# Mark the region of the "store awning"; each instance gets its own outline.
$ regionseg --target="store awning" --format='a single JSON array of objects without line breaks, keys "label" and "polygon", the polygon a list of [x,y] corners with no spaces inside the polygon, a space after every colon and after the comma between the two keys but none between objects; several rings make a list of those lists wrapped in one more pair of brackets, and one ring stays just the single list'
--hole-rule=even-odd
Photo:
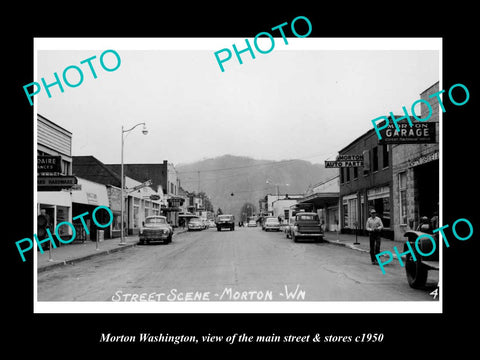
[{"label": "store awning", "polygon": [[298,203],[306,203],[313,204],[316,209],[334,205],[338,205],[339,196],[339,192],[326,192],[324,193],[315,193],[298,200]]},{"label": "store awning", "polygon": [[60,206],[71,207],[72,203],[72,199],[69,191],[38,191],[37,194],[37,203],[47,205],[55,205]]},{"label": "store awning", "polygon": [[78,177],[78,183],[80,190],[71,190],[71,201],[74,203],[84,204],[98,206],[105,206],[109,207],[109,200],[106,186],[102,184],[95,183]]}]

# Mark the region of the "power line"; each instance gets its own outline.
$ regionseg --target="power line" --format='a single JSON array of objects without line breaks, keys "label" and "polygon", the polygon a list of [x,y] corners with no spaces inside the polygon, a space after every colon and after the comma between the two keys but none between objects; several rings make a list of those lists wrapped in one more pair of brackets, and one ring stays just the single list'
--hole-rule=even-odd
[{"label": "power line", "polygon": [[311,158],[327,155],[330,155],[327,157],[329,157],[334,153],[329,153],[331,154],[317,154],[306,156],[304,156],[300,159],[294,159],[279,161],[272,161],[267,163],[247,165],[242,166],[222,168],[202,170],[179,171],[176,173],[181,174],[193,173],[204,172],[213,172],[231,170],[249,168],[263,166],[274,166],[292,162],[295,161]]}]

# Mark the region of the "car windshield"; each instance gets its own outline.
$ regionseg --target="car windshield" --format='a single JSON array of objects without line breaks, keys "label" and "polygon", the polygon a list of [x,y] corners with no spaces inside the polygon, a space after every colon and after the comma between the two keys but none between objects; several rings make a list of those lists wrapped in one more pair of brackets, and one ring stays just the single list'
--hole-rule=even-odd
[{"label": "car windshield", "polygon": [[165,218],[155,217],[153,218],[146,218],[145,220],[145,224],[166,224],[166,220]]},{"label": "car windshield", "polygon": [[278,221],[278,219],[274,218],[267,218],[266,222],[272,223],[270,222],[277,223]]},{"label": "car windshield", "polygon": [[312,215],[314,214],[309,215],[305,214],[303,215],[298,215],[297,218],[299,220],[313,220],[317,221],[319,220],[318,215]]},{"label": "car windshield", "polygon": [[189,221],[193,223],[194,222],[198,223],[202,221],[198,218],[193,218]]},{"label": "car windshield", "polygon": [[219,220],[230,220],[232,217],[229,215],[221,215],[217,218],[219,218]]}]

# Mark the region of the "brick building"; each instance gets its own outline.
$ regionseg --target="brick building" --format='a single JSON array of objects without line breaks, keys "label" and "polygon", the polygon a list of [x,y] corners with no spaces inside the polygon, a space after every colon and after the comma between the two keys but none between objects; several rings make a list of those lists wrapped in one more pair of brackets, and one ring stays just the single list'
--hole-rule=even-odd
[{"label": "brick building", "polygon": [[392,182],[392,160],[391,145],[380,145],[376,131],[372,128],[339,151],[339,155],[363,155],[364,167],[346,167],[340,168],[340,221],[341,231],[348,233],[358,229],[360,233],[364,232],[370,209],[374,208],[381,219],[385,228],[382,236],[393,239],[393,231]]},{"label": "brick building", "polygon": [[[403,144],[392,145],[392,178],[395,240],[404,240],[403,233],[407,230],[417,228],[421,216],[427,216],[430,220],[439,210],[439,135],[439,104],[436,96],[429,97],[439,91],[439,83],[437,82],[420,94],[420,98],[429,102],[431,106],[431,115],[426,122],[435,124],[436,141],[431,143]],[[421,102],[421,118],[426,119],[430,112],[429,108]]]}]

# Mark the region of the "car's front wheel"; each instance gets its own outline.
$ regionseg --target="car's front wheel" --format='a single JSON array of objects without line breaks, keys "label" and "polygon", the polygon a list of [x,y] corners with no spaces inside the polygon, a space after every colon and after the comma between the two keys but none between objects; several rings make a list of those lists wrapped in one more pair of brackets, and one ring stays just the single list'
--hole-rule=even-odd
[{"label": "car's front wheel", "polygon": [[416,289],[424,287],[428,276],[428,271],[426,267],[422,264],[420,260],[414,261],[412,255],[408,253],[406,260],[405,266],[407,278],[408,283],[411,287]]}]

